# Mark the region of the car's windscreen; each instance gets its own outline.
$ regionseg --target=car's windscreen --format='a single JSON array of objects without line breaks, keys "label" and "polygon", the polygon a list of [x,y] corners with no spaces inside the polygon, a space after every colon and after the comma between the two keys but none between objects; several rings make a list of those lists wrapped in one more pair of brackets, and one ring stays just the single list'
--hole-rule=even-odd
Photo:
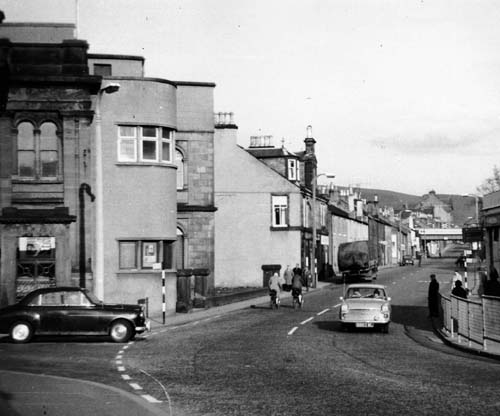
[{"label": "car's windscreen", "polygon": [[348,289],[346,298],[386,298],[385,290],[380,288],[358,287],[356,288],[352,288]]}]

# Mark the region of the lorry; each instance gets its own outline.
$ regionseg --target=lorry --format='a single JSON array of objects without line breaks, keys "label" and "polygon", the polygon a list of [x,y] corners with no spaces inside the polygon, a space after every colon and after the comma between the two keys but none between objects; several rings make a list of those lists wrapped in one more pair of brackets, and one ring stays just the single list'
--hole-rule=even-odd
[{"label": "lorry", "polygon": [[376,279],[378,270],[378,262],[375,250],[370,246],[369,241],[364,240],[360,241],[356,241],[343,243],[339,244],[338,255],[338,267],[344,279],[364,279],[368,278],[372,280]]}]

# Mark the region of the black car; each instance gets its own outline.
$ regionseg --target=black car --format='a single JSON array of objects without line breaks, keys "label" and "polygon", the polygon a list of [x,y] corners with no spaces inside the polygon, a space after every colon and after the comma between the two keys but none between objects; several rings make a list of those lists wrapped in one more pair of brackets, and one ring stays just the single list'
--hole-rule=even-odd
[{"label": "black car", "polygon": [[17,303],[0,309],[0,333],[8,333],[12,341],[16,343],[28,343],[34,335],[102,335],[109,336],[114,342],[126,342],[138,334],[150,329],[150,322],[146,319],[142,305],[110,304],[105,304],[98,299],[89,290],[77,287],[55,287],[33,290]]}]

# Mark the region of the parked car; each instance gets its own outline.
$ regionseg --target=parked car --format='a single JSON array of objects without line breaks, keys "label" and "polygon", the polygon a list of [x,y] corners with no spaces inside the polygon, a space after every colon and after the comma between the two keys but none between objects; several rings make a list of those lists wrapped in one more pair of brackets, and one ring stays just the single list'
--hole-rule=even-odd
[{"label": "parked car", "polygon": [[86,289],[75,287],[55,287],[34,290],[28,294],[17,303],[0,309],[0,333],[8,333],[12,341],[16,343],[25,343],[30,341],[34,335],[100,335],[109,336],[114,342],[126,342],[138,334],[150,329],[150,322],[145,316],[143,307],[139,305],[113,304],[105,304],[95,297],[93,293]]},{"label": "parked car", "polygon": [[402,259],[402,266],[403,266],[410,265],[408,264],[414,265],[414,260],[412,256],[410,255],[404,255]]},{"label": "parked car", "polygon": [[385,286],[376,284],[352,284],[346,287],[345,296],[340,298],[342,302],[339,311],[339,319],[343,329],[358,328],[372,328],[377,327],[381,329],[384,333],[388,333],[391,319],[391,299],[387,294]]}]

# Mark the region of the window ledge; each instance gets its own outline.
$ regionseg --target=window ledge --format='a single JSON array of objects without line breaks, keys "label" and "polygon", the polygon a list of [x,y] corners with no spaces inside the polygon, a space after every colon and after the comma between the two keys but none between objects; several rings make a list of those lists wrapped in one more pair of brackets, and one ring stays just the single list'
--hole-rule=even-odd
[{"label": "window ledge", "polygon": [[285,226],[272,226],[270,227],[271,231],[287,231],[291,228],[287,225]]},{"label": "window ledge", "polygon": [[41,179],[27,178],[23,178],[13,177],[12,179],[12,183],[17,184],[62,184],[65,182],[61,179]]},{"label": "window ledge", "polygon": [[149,167],[154,166],[158,167],[169,168],[176,167],[176,165],[170,162],[119,162],[121,161],[114,163],[118,166],[140,166]]},{"label": "window ledge", "polygon": [[[163,271],[161,270],[145,269],[132,269],[128,270],[122,270],[116,271],[117,275],[144,275],[159,274]],[[168,273],[176,273],[176,269],[166,269],[165,271]]]}]

